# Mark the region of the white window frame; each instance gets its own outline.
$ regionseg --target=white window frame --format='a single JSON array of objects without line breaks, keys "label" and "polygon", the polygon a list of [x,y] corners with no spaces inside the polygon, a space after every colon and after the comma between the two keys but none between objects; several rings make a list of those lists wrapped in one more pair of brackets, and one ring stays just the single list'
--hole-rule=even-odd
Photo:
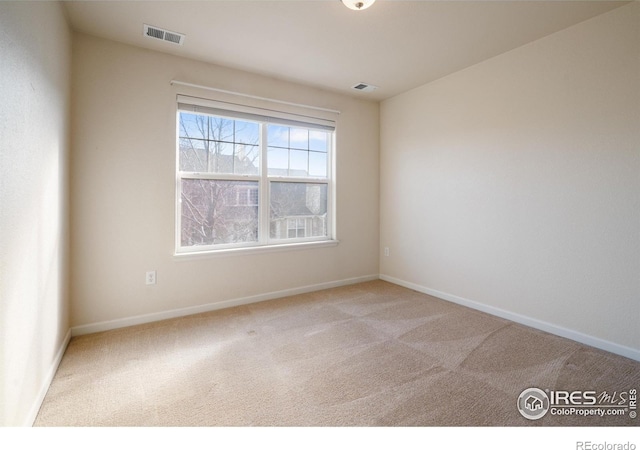
[{"label": "white window frame", "polygon": [[[176,172],[175,229],[175,255],[209,255],[242,252],[284,250],[337,244],[335,229],[335,177],[334,172],[335,162],[336,124],[335,120],[306,114],[295,113],[268,108],[263,108],[178,94],[176,106]],[[182,211],[182,195],[181,188],[183,179],[205,179],[235,181],[258,181],[258,240],[253,242],[191,246],[183,246],[181,233]],[[259,166],[259,175],[254,175],[184,172],[180,171],[180,112],[188,112],[226,118],[233,120],[245,120],[260,123]],[[276,239],[270,237],[270,190],[272,182],[318,184],[327,185],[327,207],[324,236]],[[267,164],[267,124],[271,124],[329,131],[331,138],[328,143],[326,177],[298,177],[269,175]]]}]

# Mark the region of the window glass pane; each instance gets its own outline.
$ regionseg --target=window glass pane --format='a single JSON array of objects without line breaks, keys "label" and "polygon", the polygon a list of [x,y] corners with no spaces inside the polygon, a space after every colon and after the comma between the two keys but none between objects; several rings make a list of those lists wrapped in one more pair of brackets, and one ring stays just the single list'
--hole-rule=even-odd
[{"label": "window glass pane", "polygon": [[206,129],[206,123],[203,116],[199,116],[195,114],[181,112],[180,115],[179,133],[179,137],[196,138],[202,138],[203,134],[203,125]]},{"label": "window glass pane", "polygon": [[327,153],[309,152],[309,175],[313,177],[320,177],[327,178]]},{"label": "window glass pane", "polygon": [[289,163],[288,158],[288,153],[289,153],[287,149],[275,148],[269,147],[267,156],[268,174],[272,176],[284,176],[288,175],[288,167]]},{"label": "window glass pane", "polygon": [[231,174],[234,170],[234,159],[233,155],[234,151],[234,145],[230,143],[214,141],[205,141],[205,146],[208,147],[207,160],[207,172]]},{"label": "window glass pane", "polygon": [[[210,150],[213,154],[218,155],[232,156],[234,152],[234,144],[232,143],[220,141],[207,141],[209,145]],[[228,161],[229,167],[232,161]]]},{"label": "window glass pane", "polygon": [[249,175],[258,174],[259,156],[259,147],[255,145],[235,144],[235,156],[232,161],[234,162],[233,173],[238,174]]},{"label": "window glass pane", "polygon": [[205,116],[208,121],[208,128],[203,138],[209,140],[227,142],[233,142],[234,136],[234,120],[219,117]]},{"label": "window glass pane", "polygon": [[284,239],[318,237],[327,236],[327,185],[316,183],[296,183],[270,182],[270,238],[275,239]]},{"label": "window glass pane", "polygon": [[258,213],[257,198],[258,182],[232,181],[189,179],[182,179],[181,184],[182,193],[181,200],[181,246],[194,246],[254,242],[258,241]]},{"label": "window glass pane", "polygon": [[268,174],[272,176],[307,177],[327,177],[328,173],[327,164],[331,133],[324,131],[295,127],[269,125],[267,131],[270,145],[267,163],[269,168]]},{"label": "window glass pane", "polygon": [[289,176],[302,177],[308,176],[308,156],[309,152],[305,151],[295,150],[290,150],[290,161]]},{"label": "window glass pane", "polygon": [[314,151],[327,152],[328,150],[328,144],[329,140],[328,138],[329,134],[325,131],[313,130],[309,130],[309,149]]},{"label": "window glass pane", "polygon": [[273,147],[278,147],[289,148],[289,127],[284,126],[272,125],[268,125],[267,133],[268,137],[268,146]]},{"label": "window glass pane", "polygon": [[256,187],[251,187],[249,191],[249,205],[257,206],[258,204],[259,199],[258,188]]},{"label": "window glass pane", "polygon": [[300,128],[290,128],[290,147],[295,149],[308,150],[309,146],[309,130]]},{"label": "window glass pane", "polygon": [[259,160],[260,128],[258,123],[242,121],[211,116],[185,113],[180,113],[180,155],[179,162],[180,170],[185,171],[248,175],[259,173]]},{"label": "window glass pane", "polygon": [[254,145],[258,145],[260,141],[260,137],[259,124],[252,122],[239,121],[235,120],[235,142],[240,143]]},{"label": "window glass pane", "polygon": [[200,140],[180,138],[179,143],[179,170],[193,172],[202,172],[207,171],[207,152],[204,147],[204,142]]}]

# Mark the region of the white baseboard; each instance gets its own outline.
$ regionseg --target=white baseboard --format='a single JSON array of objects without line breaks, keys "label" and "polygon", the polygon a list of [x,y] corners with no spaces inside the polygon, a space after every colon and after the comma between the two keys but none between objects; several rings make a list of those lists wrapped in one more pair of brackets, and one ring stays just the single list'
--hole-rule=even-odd
[{"label": "white baseboard", "polygon": [[265,301],[289,296],[296,295],[337,287],[360,283],[379,279],[379,275],[371,275],[299,287],[246,297],[234,299],[213,303],[178,309],[100,322],[72,327],[71,332],[71,336],[76,336],[88,334],[152,322],[180,317],[232,307]]},{"label": "white baseboard", "polygon": [[443,292],[432,289],[396,278],[381,274],[379,279],[386,281],[448,301],[477,310],[518,323],[565,338],[590,346],[616,354],[638,361],[640,361],[640,350],[621,345],[553,324],[467,299]]},{"label": "white baseboard", "polygon": [[62,358],[71,339],[71,330],[68,330],[59,349],[58,350],[43,382],[36,398],[26,418],[25,419],[24,426],[28,427],[32,427],[37,417],[39,411],[53,379],[61,362]]}]

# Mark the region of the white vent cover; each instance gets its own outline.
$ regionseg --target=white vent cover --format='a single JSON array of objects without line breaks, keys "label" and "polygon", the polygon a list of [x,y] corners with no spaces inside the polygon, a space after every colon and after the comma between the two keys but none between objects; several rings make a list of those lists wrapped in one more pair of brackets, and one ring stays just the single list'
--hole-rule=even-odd
[{"label": "white vent cover", "polygon": [[372,92],[374,91],[379,87],[366,83],[361,82],[351,87],[353,88],[352,89],[358,90],[364,92]]},{"label": "white vent cover", "polygon": [[145,37],[166,41],[178,45],[182,45],[186,36],[183,34],[167,30],[157,27],[145,24],[144,23],[143,33]]}]

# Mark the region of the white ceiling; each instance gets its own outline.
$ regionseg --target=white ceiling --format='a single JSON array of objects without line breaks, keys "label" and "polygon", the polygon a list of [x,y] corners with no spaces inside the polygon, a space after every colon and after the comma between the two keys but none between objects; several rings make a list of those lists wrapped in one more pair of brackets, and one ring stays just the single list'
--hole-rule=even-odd
[{"label": "white ceiling", "polygon": [[[351,11],[336,0],[134,1],[74,1],[64,2],[73,30],[133,45],[314,86],[377,100],[385,99],[535,40],[620,6],[629,2],[584,0],[562,1],[479,1],[433,1],[379,0],[366,11]],[[184,46],[152,40],[143,36],[143,23],[186,34]],[[380,88],[372,93],[353,91],[350,87],[359,82],[372,83]]]}]

